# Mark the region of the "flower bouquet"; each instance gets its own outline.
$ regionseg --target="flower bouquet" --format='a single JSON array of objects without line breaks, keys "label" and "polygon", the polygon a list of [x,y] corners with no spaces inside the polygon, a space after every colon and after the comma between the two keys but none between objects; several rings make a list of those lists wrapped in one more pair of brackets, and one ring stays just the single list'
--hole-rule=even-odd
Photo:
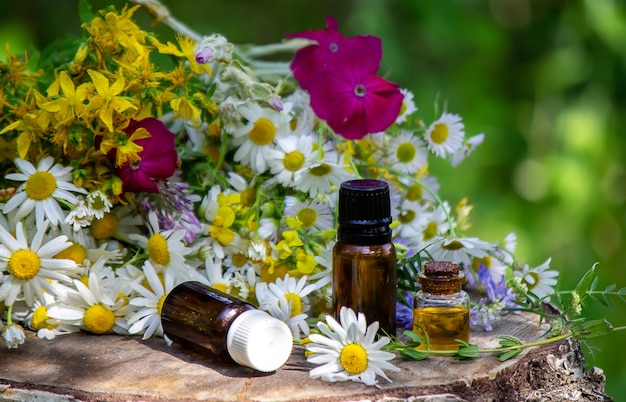
[{"label": "flower bouquet", "polygon": [[[0,298],[3,321],[0,330],[9,348],[24,343],[24,327],[47,339],[78,331],[162,338],[160,310],[167,293],[182,281],[198,281],[252,303],[290,326],[294,340],[307,340],[310,362],[324,364],[310,373],[331,381],[350,379],[374,385],[395,354],[380,349],[398,349],[404,357],[422,358],[411,352],[417,339],[402,345],[393,335],[375,340],[377,325],[347,308],[337,322],[330,317],[332,249],[335,241],[337,189],[344,180],[368,177],[386,181],[391,189],[393,239],[398,253],[398,325],[412,329],[412,298],[418,289],[415,278],[426,260],[446,260],[462,265],[469,287],[477,293],[471,311],[471,321],[478,330],[487,330],[505,314],[517,311],[541,311],[541,304],[554,296],[567,312],[579,318],[581,303],[595,287],[593,268],[573,293],[554,293],[558,272],[549,268],[550,259],[534,267],[515,258],[515,233],[493,243],[469,236],[471,207],[465,199],[454,205],[440,198],[438,181],[429,168],[429,158],[443,158],[456,167],[485,139],[483,134],[467,136],[461,116],[443,109],[430,121],[418,117],[412,92],[379,76],[382,47],[381,39],[366,35],[345,37],[331,16],[325,28],[286,35],[286,40],[273,45],[237,47],[220,34],[203,36],[190,31],[156,1],[138,0],[121,10],[110,8],[95,13],[82,1],[83,36],[58,53],[44,53],[35,61],[28,55],[13,55],[7,46],[8,60],[0,62],[0,163],[4,172],[0,210]],[[178,33],[175,43],[163,41],[138,26],[132,18],[142,5]],[[553,334],[575,336],[608,332],[591,325],[569,326],[559,320]],[[266,61],[264,56],[290,50],[295,56],[286,62]],[[609,289],[601,295],[626,293]],[[513,346],[510,358],[522,349]]]}]

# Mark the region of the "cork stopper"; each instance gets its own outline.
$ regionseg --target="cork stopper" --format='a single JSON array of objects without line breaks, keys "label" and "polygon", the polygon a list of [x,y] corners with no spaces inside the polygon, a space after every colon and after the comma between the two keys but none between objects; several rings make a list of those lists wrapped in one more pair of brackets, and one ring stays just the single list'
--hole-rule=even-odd
[{"label": "cork stopper", "polygon": [[426,293],[437,294],[452,294],[460,291],[465,280],[465,276],[460,270],[460,265],[447,261],[429,261],[424,264],[423,272],[418,275],[418,280],[422,287],[422,291]]}]

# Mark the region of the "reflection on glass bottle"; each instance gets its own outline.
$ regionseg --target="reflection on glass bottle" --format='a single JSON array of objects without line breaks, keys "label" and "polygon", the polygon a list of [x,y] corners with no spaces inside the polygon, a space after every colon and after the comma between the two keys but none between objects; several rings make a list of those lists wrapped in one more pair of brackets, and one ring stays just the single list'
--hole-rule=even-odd
[{"label": "reflection on glass bottle", "polygon": [[335,318],[339,319],[339,312],[342,306],[350,307],[356,311],[364,313],[368,323],[378,321],[380,325],[380,332],[395,335],[396,289],[396,251],[391,239],[391,215],[389,189],[388,185],[384,180],[350,180],[341,184],[339,193],[337,242],[333,251],[333,309]]},{"label": "reflection on glass bottle", "polygon": [[[424,340],[424,330],[429,337],[429,349],[434,350],[457,350],[459,346],[457,339],[468,342],[470,333],[469,308],[469,297],[462,287],[465,278],[458,265],[447,261],[430,261],[424,264],[424,268],[418,279],[422,288],[416,295],[414,302],[414,331],[421,335]],[[426,341],[417,349],[426,349]]]}]

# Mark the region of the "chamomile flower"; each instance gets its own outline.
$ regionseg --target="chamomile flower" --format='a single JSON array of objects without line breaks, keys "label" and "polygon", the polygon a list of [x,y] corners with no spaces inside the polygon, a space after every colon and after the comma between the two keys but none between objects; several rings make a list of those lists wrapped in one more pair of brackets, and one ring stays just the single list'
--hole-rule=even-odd
[{"label": "chamomile flower", "polygon": [[527,285],[528,291],[534,294],[541,300],[545,302],[549,302],[549,298],[554,292],[554,287],[557,283],[558,271],[548,269],[552,258],[548,258],[545,262],[538,266],[531,269],[528,264],[525,264],[521,270],[515,270],[514,275],[521,279],[522,284]]},{"label": "chamomile flower", "polygon": [[267,161],[269,157],[267,151],[274,148],[275,140],[287,136],[289,132],[288,122],[285,114],[272,109],[264,108],[257,104],[249,101],[247,104],[239,108],[239,112],[246,121],[244,125],[234,130],[232,134],[234,146],[238,146],[233,158],[235,162],[239,162],[258,173],[264,173],[269,167]]},{"label": "chamomile flower", "polygon": [[86,331],[97,334],[104,334],[114,332],[121,335],[128,334],[125,316],[132,312],[124,298],[119,298],[117,291],[102,285],[95,272],[90,272],[87,286],[79,280],[74,280],[74,289],[70,289],[63,295],[59,296],[58,302],[48,306],[47,311],[49,318],[56,320],[60,323],[70,325],[75,325]]},{"label": "chamomile flower", "polygon": [[102,241],[111,239],[115,239],[126,242],[130,242],[129,235],[141,233],[143,226],[143,222],[140,216],[134,213],[128,206],[117,205],[108,213],[104,213],[102,218],[96,218],[91,221],[90,233],[96,241]]},{"label": "chamomile flower", "polygon": [[400,206],[396,219],[399,225],[395,229],[395,233],[400,237],[406,239],[419,239],[421,242],[423,231],[428,223],[428,219],[431,213],[428,206],[424,204],[407,200],[405,200]]},{"label": "chamomile flower", "polygon": [[305,166],[313,162],[315,155],[313,147],[313,138],[308,135],[302,135],[298,136],[292,134],[291,136],[277,140],[277,145],[275,149],[271,149],[267,151],[269,156],[268,161],[270,168],[270,173],[274,176],[271,180],[288,187],[293,187],[296,173]]},{"label": "chamomile flower", "polygon": [[329,206],[316,200],[308,200],[303,202],[299,202],[294,205],[287,207],[285,211],[285,216],[296,220],[300,227],[306,231],[321,232],[331,228],[333,223],[333,217]]},{"label": "chamomile flower", "polygon": [[0,328],[2,336],[5,341],[7,348],[16,348],[24,343],[26,339],[25,334],[23,329],[20,325],[12,323]]},{"label": "chamomile flower", "polygon": [[295,182],[295,189],[308,193],[311,198],[313,198],[320,194],[322,195],[330,193],[333,188],[337,188],[342,182],[354,177],[349,173],[339,164],[326,161],[318,161],[304,167],[296,173],[294,178]]},{"label": "chamomile flower", "polygon": [[99,190],[88,193],[86,199],[87,205],[90,215],[98,219],[102,219],[105,213],[109,213],[113,205],[105,194]]},{"label": "chamomile flower", "polygon": [[424,134],[428,145],[428,149],[437,156],[443,158],[456,152],[462,147],[464,135],[464,126],[459,115],[444,113],[440,118],[431,124]]},{"label": "chamomile flower", "polygon": [[130,315],[127,322],[129,326],[128,332],[132,335],[135,334],[143,334],[143,340],[148,339],[154,335],[164,337],[160,316],[163,304],[167,295],[172,289],[163,285],[150,261],[145,261],[143,269],[149,287],[145,287],[138,283],[131,283],[130,285],[138,295],[130,300],[129,304],[140,309],[131,315]]},{"label": "chamomile flower", "polygon": [[301,277],[299,281],[287,275],[282,279],[278,278],[274,283],[269,283],[261,282],[256,285],[256,293],[257,299],[261,308],[272,312],[268,305],[275,305],[281,307],[280,302],[284,308],[285,300],[290,307],[290,311],[289,318],[299,317],[299,320],[292,320],[289,324],[295,339],[300,339],[300,332],[308,335],[309,331],[308,326],[305,321],[308,316],[306,313],[310,310],[307,296],[314,291],[328,284],[328,279],[319,280],[313,284],[307,284],[308,280],[306,275]]},{"label": "chamomile flower", "polygon": [[158,219],[155,212],[151,211],[148,215],[148,225],[149,237],[141,235],[129,235],[129,238],[134,241],[147,252],[149,259],[156,269],[163,272],[166,287],[173,287],[175,283],[190,279],[190,273],[192,270],[186,263],[185,257],[192,252],[190,248],[186,247],[182,240],[186,234],[185,230],[171,230],[161,231],[159,225]]},{"label": "chamomile flower", "polygon": [[391,142],[389,146],[389,156],[388,163],[394,168],[403,173],[414,173],[424,168],[427,162],[428,154],[428,150],[422,140],[412,132],[407,130],[402,130]]},{"label": "chamomile flower", "polygon": [[204,273],[199,273],[199,277],[197,280],[225,293],[229,293],[233,284],[233,280],[234,276],[232,271],[224,272],[222,268],[222,259],[216,258],[213,256],[208,256],[205,259],[205,269]]},{"label": "chamomile flower", "polygon": [[49,317],[47,313],[47,308],[57,301],[52,295],[44,292],[44,300],[42,301],[37,300],[29,313],[25,319],[25,324],[31,329],[37,332],[37,338],[45,338],[49,340],[53,339],[58,335],[69,334],[80,330],[77,326],[60,323],[60,322]]},{"label": "chamomile flower", "polygon": [[407,89],[401,89],[401,91],[403,98],[401,107],[400,112],[395,122],[397,124],[401,124],[407,121],[408,116],[412,115],[417,109],[417,108],[414,102],[414,96],[412,92]]},{"label": "chamomile flower", "polygon": [[312,334],[308,337],[310,341],[306,346],[308,362],[320,365],[309,372],[310,377],[322,379],[329,382],[348,381],[360,382],[369,385],[377,385],[376,376],[380,376],[391,382],[383,370],[399,371],[399,368],[389,362],[396,356],[392,353],[380,350],[391,341],[385,335],[375,341],[376,333],[379,327],[378,321],[367,325],[365,316],[361,313],[357,316],[353,310],[347,307],[342,307],[340,311],[340,320],[339,324],[331,315],[326,316],[326,322],[318,321],[317,326],[322,334]]},{"label": "chamomile flower", "polygon": [[53,258],[59,253],[72,245],[65,236],[59,236],[47,242],[43,243],[49,224],[45,220],[43,225],[37,231],[29,244],[25,229],[20,221],[16,226],[16,237],[10,234],[4,227],[0,226],[0,270],[5,271],[9,274],[5,277],[0,286],[0,300],[4,300],[4,305],[11,306],[19,296],[23,295],[24,300],[30,308],[34,305],[35,300],[44,301],[43,290],[52,294],[57,294],[57,288],[51,285],[51,280],[57,280],[68,283],[72,280],[66,275],[78,265],[72,260]]},{"label": "chamomile flower", "polygon": [[58,163],[54,165],[54,157],[48,156],[40,161],[36,168],[29,162],[20,158],[16,158],[15,163],[20,172],[7,174],[6,179],[25,183],[18,187],[15,194],[11,197],[2,210],[4,214],[17,210],[12,219],[19,220],[30,214],[34,209],[37,227],[42,227],[46,218],[53,227],[64,221],[65,217],[58,200],[64,201],[72,205],[77,201],[76,193],[87,193],[84,189],[76,187],[72,182],[71,167],[64,167]]},{"label": "chamomile flower", "polygon": [[459,264],[467,265],[472,263],[473,258],[483,258],[487,256],[487,253],[493,249],[492,245],[477,238],[463,238],[457,237],[453,238],[441,237],[425,249],[431,256],[433,260],[446,261],[450,261]]},{"label": "chamomile flower", "polygon": [[459,164],[471,154],[484,140],[484,134],[481,133],[470,138],[466,140],[460,148],[451,156],[450,162],[453,167],[455,167]]}]

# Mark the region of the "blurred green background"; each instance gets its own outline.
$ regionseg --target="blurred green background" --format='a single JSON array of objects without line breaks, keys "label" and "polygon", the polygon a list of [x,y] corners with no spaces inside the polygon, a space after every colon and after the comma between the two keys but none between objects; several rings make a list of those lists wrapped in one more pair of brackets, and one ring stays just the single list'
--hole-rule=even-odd
[{"label": "blurred green background", "polygon": [[[570,289],[593,264],[599,261],[600,289],[612,283],[625,287],[626,181],[626,2],[603,0],[462,0],[441,2],[418,0],[295,1],[291,0],[216,0],[210,1],[164,0],[174,15],[198,33],[220,32],[236,43],[267,44],[282,40],[284,33],[324,28],[326,14],[335,16],[344,35],[370,34],[382,37],[384,50],[382,74],[414,92],[419,116],[430,122],[434,117],[436,99],[446,103],[450,112],[462,115],[468,136],[484,132],[487,140],[457,170],[435,160],[431,170],[441,181],[441,196],[454,204],[467,195],[473,206],[474,235],[488,241],[497,241],[513,230],[518,236],[518,256],[534,267],[552,256],[552,267],[562,272],[562,289]],[[43,48],[53,41],[81,34],[77,0],[0,0],[0,58],[4,53],[4,43],[9,40],[14,54],[26,48]],[[607,393],[617,399],[626,393],[626,332],[618,332],[589,341],[584,349],[589,366],[600,366],[607,376]],[[586,314],[591,318],[605,317],[616,326],[626,325],[626,304],[615,298],[613,310],[593,303]],[[153,26],[145,11],[136,13],[137,19],[145,29],[154,30],[162,38],[174,37],[164,26]],[[94,11],[112,3],[120,8],[125,1],[90,0]]]}]

